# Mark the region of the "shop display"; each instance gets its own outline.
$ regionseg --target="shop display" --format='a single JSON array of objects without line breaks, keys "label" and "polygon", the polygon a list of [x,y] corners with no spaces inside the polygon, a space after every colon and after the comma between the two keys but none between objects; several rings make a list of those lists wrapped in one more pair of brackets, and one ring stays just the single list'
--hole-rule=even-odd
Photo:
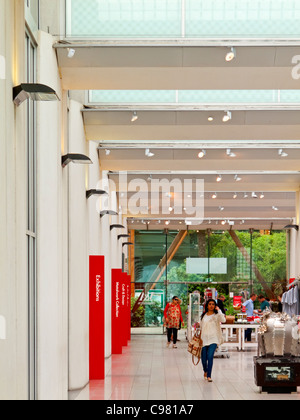
[{"label": "shop display", "polygon": [[261,325],[258,332],[258,356],[254,358],[255,368],[255,377],[257,386],[261,387],[264,392],[296,392],[298,386],[300,386],[300,316],[295,316],[291,317],[287,314],[276,313],[269,311],[264,313],[261,319]]},{"label": "shop display", "polygon": [[188,323],[187,332],[187,338],[190,342],[192,338],[195,333],[198,326],[200,322],[200,318],[203,312],[203,306],[199,303],[201,302],[201,298],[200,293],[195,292],[191,294],[190,293],[189,300]]},{"label": "shop display", "polygon": [[294,280],[289,286],[289,290],[283,294],[282,298],[282,302],[283,312],[291,316],[296,315],[300,315],[300,295],[299,291],[300,287],[300,280],[298,279],[294,279]]},{"label": "shop display", "polygon": [[288,356],[300,357],[300,316],[295,316],[291,318],[290,316],[284,313],[283,314],[271,312],[270,311],[264,313],[261,319],[261,326],[258,332],[259,340],[259,355],[267,357]]}]

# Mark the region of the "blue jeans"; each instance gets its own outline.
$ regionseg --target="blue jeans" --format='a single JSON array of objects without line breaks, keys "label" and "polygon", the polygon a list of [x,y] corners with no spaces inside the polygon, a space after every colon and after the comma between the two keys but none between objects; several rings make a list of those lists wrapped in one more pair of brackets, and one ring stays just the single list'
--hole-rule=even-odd
[{"label": "blue jeans", "polygon": [[213,364],[214,354],[217,348],[217,344],[212,344],[208,346],[206,346],[202,348],[201,357],[204,373],[207,373],[207,377],[210,378],[211,378]]}]

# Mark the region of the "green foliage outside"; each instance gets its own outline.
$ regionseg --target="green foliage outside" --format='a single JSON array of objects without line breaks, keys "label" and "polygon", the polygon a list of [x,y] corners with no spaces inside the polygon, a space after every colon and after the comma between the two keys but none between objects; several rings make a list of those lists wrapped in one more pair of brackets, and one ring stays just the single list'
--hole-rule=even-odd
[{"label": "green foliage outside", "polygon": [[[228,308],[228,314],[234,314],[235,312],[232,306],[232,301],[229,297],[229,286],[221,283],[230,282],[244,282],[245,286],[230,286],[230,291],[238,295],[240,290],[249,289],[250,272],[250,268],[228,232],[222,233],[215,233],[210,236],[210,258],[227,258],[227,274],[209,275],[195,275],[186,273],[186,258],[190,254],[178,252],[168,269],[168,284],[166,292],[168,301],[173,296],[177,296],[183,301],[181,306],[184,319],[185,321],[185,314],[188,304],[188,295],[195,290],[202,292],[209,287],[211,281],[220,283],[217,285],[213,285],[217,290],[219,294],[223,294],[226,298],[225,307]],[[265,281],[276,296],[285,291],[286,277],[286,232],[277,231],[269,235],[261,235],[260,232],[254,232],[252,238],[253,261],[257,266]],[[133,323],[142,323],[141,319],[144,318],[144,325],[153,325],[157,318],[158,308],[147,308],[141,307],[133,318]],[[235,231],[244,246],[250,255],[251,241],[251,237],[248,231]],[[197,249],[197,236],[196,232],[189,232],[185,245],[185,251],[189,246],[194,250]],[[253,282],[253,291],[258,294],[265,294],[263,288],[253,272],[252,276]],[[206,284],[198,285],[192,285],[196,282],[206,282]],[[188,285],[182,284],[171,284],[175,282],[188,283]],[[208,247],[206,247],[206,258],[208,255]],[[193,250],[193,256],[197,256]]]},{"label": "green foliage outside", "polygon": [[[152,302],[147,304],[142,304],[138,309],[132,316],[132,322],[131,320],[132,327],[158,326],[162,324],[160,321],[163,314],[163,310],[158,302]],[[131,298],[131,310],[134,306],[137,298]]]}]

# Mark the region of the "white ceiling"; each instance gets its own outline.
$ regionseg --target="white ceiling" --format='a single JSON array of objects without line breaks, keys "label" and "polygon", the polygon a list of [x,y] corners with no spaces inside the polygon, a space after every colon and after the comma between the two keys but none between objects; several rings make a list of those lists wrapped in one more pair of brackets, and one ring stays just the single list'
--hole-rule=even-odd
[{"label": "white ceiling", "polygon": [[[87,140],[99,142],[99,160],[101,169],[109,172],[109,177],[115,184],[122,209],[129,218],[129,227],[141,229],[186,229],[185,220],[191,218],[180,204],[184,194],[191,194],[192,205],[198,204],[199,196],[186,188],[171,197],[170,205],[175,208],[170,212],[162,208],[163,192],[154,202],[150,193],[152,179],[179,179],[184,186],[184,180],[204,180],[203,203],[204,209],[203,222],[198,229],[230,229],[229,220],[233,229],[282,229],[296,217],[296,197],[300,184],[300,104],[289,105],[202,105],[144,106],[131,104],[127,106],[97,106],[83,109],[82,113]],[[189,42],[103,41],[86,43],[76,42],[55,44],[63,88],[69,90],[145,90],[260,89],[300,89],[299,81],[292,77],[293,57],[300,54],[300,45],[266,42],[236,43],[237,58],[228,64],[224,58],[230,43],[217,44],[213,42]],[[123,194],[128,193],[127,200],[134,200],[137,192],[132,181],[137,179],[143,180],[140,196],[147,203],[138,214],[133,214]],[[232,119],[225,124],[222,120],[225,111],[232,111]],[[72,59],[67,58],[67,50],[70,46],[77,51]],[[127,172],[127,181],[119,183],[119,171]],[[203,147],[207,155],[201,160],[196,156]],[[233,158],[226,155],[226,151],[229,146],[237,156]],[[133,110],[138,112],[138,120],[132,124],[131,119]],[[251,198],[252,191],[259,195],[264,191],[265,198]],[[288,153],[288,157],[280,157],[277,151],[281,148]],[[147,147],[155,154],[151,158],[144,155]],[[237,183],[234,178],[237,173],[243,179]],[[153,214],[152,209],[157,205],[159,214]],[[222,175],[222,182],[215,181],[218,174]],[[218,193],[217,199],[211,198],[214,192]],[[245,191],[250,195],[243,199]],[[213,116],[213,121],[208,121],[209,116]],[[238,198],[232,198],[236,191]]]},{"label": "white ceiling", "polygon": [[[229,63],[225,61],[225,56],[228,51],[228,46],[207,46],[204,42],[190,45],[188,41],[182,44],[152,43],[129,41],[125,44],[110,41],[98,43],[87,43],[75,42],[55,44],[62,81],[63,88],[68,90],[105,89],[127,89],[131,90],[156,89],[160,90],[169,89],[189,90],[208,89],[299,89],[299,82],[292,77],[292,60],[294,56],[300,55],[300,46],[275,46],[270,43],[260,46],[236,46],[237,55],[236,59]],[[72,59],[68,58],[67,48],[73,48],[77,51]]]}]

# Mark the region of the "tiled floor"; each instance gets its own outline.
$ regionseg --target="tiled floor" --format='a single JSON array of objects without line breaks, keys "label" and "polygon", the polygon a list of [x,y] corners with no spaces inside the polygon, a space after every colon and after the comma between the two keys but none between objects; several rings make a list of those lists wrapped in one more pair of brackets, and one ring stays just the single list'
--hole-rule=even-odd
[{"label": "tiled floor", "polygon": [[109,373],[105,381],[93,381],[76,396],[76,400],[184,400],[276,400],[281,399],[300,400],[300,394],[261,394],[254,382],[254,375],[253,358],[257,352],[249,350],[242,352],[230,350],[230,358],[215,358],[213,372],[213,383],[208,383],[203,380],[203,374],[201,366],[195,367],[187,350],[187,343],[184,336],[180,337],[182,341],[178,343],[178,349],[166,348],[166,340],[164,336],[133,336],[130,345],[123,349],[123,355],[113,356],[108,362]]}]

